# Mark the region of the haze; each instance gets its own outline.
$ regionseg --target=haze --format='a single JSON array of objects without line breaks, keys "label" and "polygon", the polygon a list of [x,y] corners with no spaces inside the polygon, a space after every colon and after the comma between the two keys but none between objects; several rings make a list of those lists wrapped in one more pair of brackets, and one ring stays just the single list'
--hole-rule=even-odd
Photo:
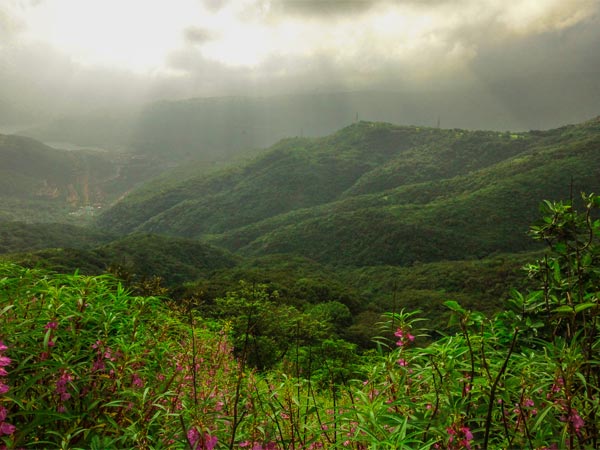
[{"label": "haze", "polygon": [[112,114],[135,111],[154,101],[206,97],[233,96],[265,97],[294,94],[318,94],[349,92],[391,92],[407,98],[401,114],[383,113],[374,119],[429,125],[442,115],[442,125],[469,128],[514,129],[546,128],[584,120],[600,113],[600,4],[599,0],[257,0],[36,0],[2,0],[0,7],[0,126],[7,127],[102,111]]}]

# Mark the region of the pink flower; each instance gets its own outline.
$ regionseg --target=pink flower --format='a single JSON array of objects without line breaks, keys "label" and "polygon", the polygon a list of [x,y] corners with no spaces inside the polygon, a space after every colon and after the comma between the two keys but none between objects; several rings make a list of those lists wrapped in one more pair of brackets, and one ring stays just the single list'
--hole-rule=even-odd
[{"label": "pink flower", "polygon": [[196,428],[194,427],[188,430],[187,434],[187,438],[189,443],[192,448],[196,448],[196,444],[200,439],[200,435]]},{"label": "pink flower", "polygon": [[97,371],[104,370],[106,366],[102,360],[96,360],[93,365],[92,369],[93,371]]},{"label": "pink flower", "polygon": [[0,341],[0,352],[7,350],[8,348],[4,343],[3,341]]},{"label": "pink flower", "polygon": [[9,386],[1,382],[0,383],[0,394],[4,394],[10,390]]},{"label": "pink flower", "polygon": [[132,382],[133,386],[140,388],[144,386],[144,382],[143,381],[138,375],[134,373],[132,376]]},{"label": "pink flower", "polygon": [[0,367],[4,367],[10,365],[12,361],[9,357],[4,356],[0,356]]},{"label": "pink flower", "polygon": [[397,361],[397,363],[402,367],[406,367],[408,364],[406,360],[402,358]]},{"label": "pink flower", "polygon": [[0,436],[5,435],[9,435],[13,434],[16,428],[15,426],[3,421],[7,418],[8,413],[7,409],[3,407],[0,407]]},{"label": "pink flower", "polygon": [[205,449],[208,450],[213,450],[216,445],[218,441],[218,439],[216,436],[212,436],[205,434]]},{"label": "pink flower", "polygon": [[579,433],[581,429],[585,426],[585,422],[583,420],[575,410],[572,410],[570,417],[570,420],[576,432]]},{"label": "pink flower", "polygon": [[1,422],[3,423],[0,423],[0,436],[4,434],[5,435],[9,435],[13,434],[16,429],[17,428],[13,425],[5,422]]},{"label": "pink flower", "polygon": [[465,426],[464,426],[460,428],[466,440],[470,441],[473,440],[473,435],[469,428]]},{"label": "pink flower", "polygon": [[414,336],[408,332],[398,328],[394,334],[395,336],[399,338],[399,339],[396,343],[396,345],[401,347],[405,345],[410,342],[412,342],[415,340],[415,336]]},{"label": "pink flower", "polygon": [[61,401],[66,401],[71,398],[71,394],[67,391],[67,387],[68,383],[72,381],[75,378],[65,370],[63,369],[59,378],[56,382],[56,392],[59,396]]},{"label": "pink flower", "polygon": [[459,426],[459,424],[453,424],[453,426],[446,429],[449,436],[448,439],[449,449],[457,449],[459,448],[464,449],[471,450],[471,442],[473,439],[473,435],[469,427],[465,426]]},{"label": "pink flower", "polygon": [[53,330],[57,329],[58,325],[58,322],[54,321],[50,321],[52,322],[47,323],[44,328],[46,330],[53,329]]},{"label": "pink flower", "polygon": [[446,430],[450,437],[449,438],[449,442],[453,442],[454,438],[453,436],[455,435],[455,430],[452,428],[448,427]]}]

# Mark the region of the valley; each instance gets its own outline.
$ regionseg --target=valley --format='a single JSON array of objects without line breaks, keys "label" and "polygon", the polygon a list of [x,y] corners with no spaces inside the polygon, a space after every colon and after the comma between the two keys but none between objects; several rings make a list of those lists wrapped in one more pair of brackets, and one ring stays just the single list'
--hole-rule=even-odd
[{"label": "valley", "polygon": [[[190,447],[201,427],[184,423],[210,423],[203,439],[215,446],[228,438],[242,449],[251,438],[255,448],[309,447],[299,442],[307,438],[325,448],[340,448],[327,431],[332,425],[362,449],[388,440],[392,449],[408,439],[397,425],[385,425],[410,405],[423,416],[409,419],[423,449],[463,432],[465,442],[489,440],[489,430],[501,430],[502,419],[484,419],[483,407],[495,404],[495,386],[468,394],[475,385],[491,384],[490,367],[507,379],[500,398],[529,408],[538,402],[551,422],[526,418],[536,438],[516,427],[505,439],[497,432],[491,439],[497,446],[534,439],[544,443],[564,425],[562,403],[554,414],[539,400],[518,400],[508,384],[531,390],[554,370],[548,355],[551,339],[560,339],[564,316],[590,330],[597,310],[596,280],[599,197],[579,195],[600,190],[600,118],[551,130],[514,133],[402,126],[379,122],[357,122],[325,137],[288,137],[268,148],[227,162],[187,160],[177,167],[165,159],[137,154],[55,149],[30,138],[0,135],[0,157],[4,174],[0,215],[0,311],[9,329],[30,322],[28,330],[2,338],[0,349],[23,363],[0,373],[0,383],[12,392],[6,403],[24,419],[0,411],[7,443],[29,442],[34,434],[55,442],[45,423],[31,417],[53,417],[49,409],[58,408],[59,417],[77,417],[83,428],[102,422],[102,434],[69,436],[62,419],[52,422],[68,442],[113,449],[118,441],[130,449],[156,437],[182,444],[179,432],[184,431]],[[25,401],[14,407],[11,397],[34,395],[44,413],[38,414]],[[569,435],[591,443],[595,428],[581,425]],[[128,410],[153,412],[153,421],[133,419]],[[591,413],[584,397],[578,395],[577,417]],[[186,402],[171,411],[160,392]],[[253,416],[236,416],[241,394]],[[34,359],[36,338],[38,328],[43,330],[42,353]],[[33,388],[59,390],[56,407],[53,395],[31,394]],[[594,380],[585,363],[573,378]],[[578,306],[560,305],[565,289]],[[213,418],[215,410],[233,418],[231,422]],[[528,373],[534,358],[542,372]],[[449,392],[442,392],[437,384],[446,378]],[[269,403],[277,414],[255,408]],[[45,376],[50,363],[60,375]],[[430,414],[432,401],[439,402],[439,411]],[[519,352],[512,359],[520,329]],[[202,394],[205,407],[193,406]],[[428,430],[437,421],[447,428]],[[545,396],[562,395],[554,387]],[[79,395],[81,407],[70,400]],[[168,385],[178,379],[176,391]]]},{"label": "valley", "polygon": [[[491,314],[501,309],[512,288],[528,286],[522,279],[522,266],[542,249],[526,233],[538,216],[538,207],[543,199],[565,199],[581,191],[599,192],[600,120],[593,120],[552,130],[515,133],[399,126],[386,123],[358,122],[323,138],[287,138],[253,156],[224,163],[189,161],[178,167],[141,155],[71,150],[65,153],[29,139],[5,136],[3,158],[13,177],[19,177],[18,190],[4,203],[5,208],[18,198],[19,207],[5,213],[0,244],[3,258],[30,267],[40,267],[61,272],[99,275],[108,271],[121,277],[132,288],[150,294],[149,285],[179,302],[200,301],[207,315],[215,315],[214,302],[243,281],[263,284],[280,294],[280,301],[303,310],[314,304],[336,302],[350,311],[346,338],[368,349],[381,313],[391,309],[422,308],[436,329],[446,329],[448,313],[440,306],[449,298],[460,299],[463,304]],[[23,164],[23,158],[40,161],[40,155],[49,160],[41,165]]]}]

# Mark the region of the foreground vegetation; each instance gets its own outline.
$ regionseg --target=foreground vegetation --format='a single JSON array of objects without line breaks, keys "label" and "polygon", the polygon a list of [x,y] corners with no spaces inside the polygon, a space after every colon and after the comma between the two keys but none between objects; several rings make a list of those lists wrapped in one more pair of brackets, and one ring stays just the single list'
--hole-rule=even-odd
[{"label": "foreground vegetation", "polygon": [[[73,245],[87,244],[87,248],[50,248],[33,252],[2,254],[0,259],[25,267],[51,270],[56,273],[79,273],[85,275],[102,275],[108,272],[116,276],[130,293],[143,296],[155,295],[166,296],[177,302],[191,302],[203,317],[226,320],[229,313],[236,317],[237,311],[224,311],[217,300],[238,289],[241,279],[252,285],[263,285],[277,305],[286,307],[286,315],[300,321],[316,317],[327,325],[327,334],[336,336],[358,345],[360,349],[374,348],[373,338],[377,334],[382,312],[418,309],[428,305],[422,316],[431,330],[447,331],[450,312],[442,303],[449,298],[455,299],[468,309],[477,309],[489,316],[501,310],[511,288],[525,289],[532,282],[522,276],[522,266],[542,253],[497,254],[480,260],[452,261],[419,264],[408,267],[380,266],[349,268],[327,266],[308,259],[291,255],[275,255],[253,258],[236,257],[209,245],[192,240],[154,235],[135,234],[89,249],[94,237],[83,234],[80,240],[76,232],[84,229],[65,228],[63,241]],[[6,246],[16,248],[24,242],[36,242],[28,236],[39,229],[46,236],[54,237],[48,225],[19,227],[15,224],[4,233]],[[281,330],[271,326],[260,331],[266,337],[284,345]],[[278,319],[279,309],[271,306],[263,320],[286,328]]]},{"label": "foreground vegetation", "polygon": [[[531,229],[533,237],[549,244],[550,254],[528,265],[529,276],[539,287],[527,293],[514,292],[505,311],[489,317],[447,300],[456,331],[427,344],[430,331],[423,329],[417,311],[396,311],[383,314],[377,350],[358,357],[352,344],[328,336],[327,324],[319,324],[319,315],[288,316],[274,294],[258,284],[244,284],[216,301],[226,320],[204,320],[191,302],[176,305],[160,298],[132,296],[111,276],[56,275],[3,262],[0,267],[0,440],[5,448],[185,448],[196,449],[423,448],[468,449],[483,448],[597,448],[600,443],[598,420],[600,391],[598,302],[600,221],[596,220],[600,197],[585,196],[583,212],[577,213],[570,203],[545,203],[545,219]],[[288,334],[279,336],[288,343],[268,370],[258,370],[262,358],[274,356],[257,350],[269,347],[259,330],[274,307]]]}]

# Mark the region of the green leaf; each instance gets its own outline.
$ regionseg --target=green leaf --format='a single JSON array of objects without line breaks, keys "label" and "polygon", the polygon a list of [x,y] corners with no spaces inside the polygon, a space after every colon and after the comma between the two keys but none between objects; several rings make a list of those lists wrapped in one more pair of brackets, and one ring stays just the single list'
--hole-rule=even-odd
[{"label": "green leaf", "polygon": [[463,315],[467,313],[467,311],[457,302],[453,300],[449,300],[444,302],[444,305],[454,312],[457,312],[463,314]]},{"label": "green leaf", "polygon": [[568,305],[564,305],[554,309],[553,312],[561,314],[564,313],[573,313],[574,311],[573,307]]},{"label": "green leaf", "polygon": [[575,312],[578,313],[585,310],[598,306],[596,305],[598,304],[589,302],[587,303],[580,304],[575,307]]}]

